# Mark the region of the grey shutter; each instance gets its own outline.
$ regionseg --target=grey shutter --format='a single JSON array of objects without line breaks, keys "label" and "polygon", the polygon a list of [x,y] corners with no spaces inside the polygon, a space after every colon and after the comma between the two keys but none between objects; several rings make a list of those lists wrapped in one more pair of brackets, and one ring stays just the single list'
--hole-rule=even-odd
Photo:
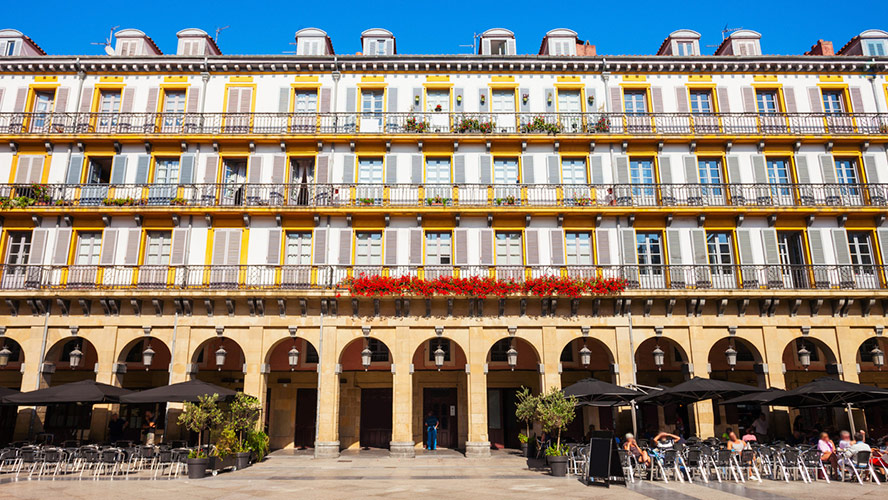
[{"label": "grey shutter", "polygon": [[357,110],[357,89],[352,87],[346,89],[346,113],[355,113]]},{"label": "grey shutter", "polygon": [[412,88],[411,106],[414,111],[423,111],[422,104],[422,98],[423,88]]},{"label": "grey shutter", "polygon": [[494,233],[492,229],[482,229],[480,233],[480,249],[481,265],[490,266],[494,265]]},{"label": "grey shutter", "polygon": [[20,155],[16,167],[16,174],[14,180],[15,184],[25,184],[30,182],[33,156],[28,156]]},{"label": "grey shutter", "polygon": [[519,88],[519,108],[520,112],[525,113],[530,111],[530,102],[529,98],[525,103],[524,95],[529,95],[529,89],[525,87],[526,88]]},{"label": "grey shutter", "polygon": [[716,93],[718,101],[719,111],[721,113],[728,113],[731,111],[730,106],[730,101],[729,92],[726,87],[716,87]]},{"label": "grey shutter", "polygon": [[376,40],[372,39],[367,41],[366,55],[376,55]]},{"label": "grey shutter", "polygon": [[490,185],[492,181],[491,182],[492,170],[492,159],[491,155],[487,154],[481,154],[479,163],[480,167],[480,183],[484,185]]},{"label": "grey shutter", "polygon": [[215,184],[217,177],[217,170],[219,157],[216,155],[207,155],[205,163],[205,168],[203,182],[207,184]]},{"label": "grey shutter", "polygon": [[321,113],[331,113],[331,88],[321,88],[319,94],[319,101],[320,99],[319,109]]},{"label": "grey shutter", "polygon": [[465,158],[465,154],[457,154],[453,156],[454,166],[454,182],[459,185],[466,184]]},{"label": "grey shutter", "polygon": [[464,109],[463,105],[464,99],[464,88],[454,88],[453,92],[454,94],[454,112],[462,112]]},{"label": "grey shutter", "polygon": [[534,164],[533,155],[526,154],[521,156],[522,170],[522,182],[525,184],[534,184]]},{"label": "grey shutter", "polygon": [[258,155],[252,155],[249,157],[248,176],[248,183],[253,184],[257,184],[261,182],[262,174],[262,157]]},{"label": "grey shutter", "polygon": [[785,105],[786,109],[784,110],[788,113],[797,113],[798,111],[796,100],[796,96],[794,87],[788,86],[783,88],[784,97]]},{"label": "grey shutter", "polygon": [[689,113],[689,106],[687,90],[685,87],[676,87],[675,89],[677,105],[677,111],[680,113]]},{"label": "grey shutter", "polygon": [[124,265],[130,266],[134,266],[138,264],[138,257],[141,244],[141,236],[142,232],[140,228],[132,228],[128,230],[127,244],[124,257]]},{"label": "grey shutter", "polygon": [[282,228],[273,228],[269,230],[268,239],[267,265],[279,265],[281,258],[281,250]]},{"label": "grey shutter", "polygon": [[423,232],[422,228],[417,228],[415,229],[410,229],[409,234],[409,264],[415,266],[423,265]]},{"label": "grey shutter", "polygon": [[[81,100],[79,104],[79,113],[86,113],[90,112],[92,104],[93,92],[93,87],[86,86],[82,89]],[[156,103],[156,93],[154,99]],[[157,88],[153,89],[156,92],[156,89]],[[155,110],[151,110],[152,113]]]},{"label": "grey shutter", "polygon": [[597,264],[601,266],[607,266],[612,265],[613,261],[611,257],[610,240],[610,233],[608,229],[598,229],[596,232],[596,242]]},{"label": "grey shutter", "polygon": [[61,87],[57,90],[55,106],[53,110],[57,113],[63,113],[67,111],[67,106],[70,90],[70,88],[66,87]]},{"label": "grey shutter", "polygon": [[756,101],[754,89],[750,87],[744,87],[741,89],[742,99],[743,97],[744,111],[747,113],[753,113],[757,112],[756,105]]},{"label": "grey shutter", "polygon": [[194,164],[195,166],[196,155],[192,153],[186,153],[181,155],[180,160],[180,175],[179,184],[189,184],[193,183],[194,177]]},{"label": "grey shutter", "polygon": [[32,232],[31,245],[31,249],[28,262],[31,265],[43,265],[46,240],[48,229],[39,228],[35,228]]},{"label": "grey shutter", "polygon": [[601,155],[597,155],[593,154],[589,158],[591,174],[591,182],[597,185],[604,184],[603,163]]},{"label": "grey shutter", "polygon": [[418,185],[423,183],[423,156],[420,154],[413,154],[411,160],[411,184]]},{"label": "grey shutter", "polygon": [[842,228],[835,228],[831,230],[835,253],[837,265],[851,265],[852,261],[851,260],[850,252],[846,230]]},{"label": "grey shutter", "polygon": [[397,256],[398,244],[398,229],[392,228],[386,228],[385,233],[385,251],[384,264],[387,266],[396,266],[398,262]]},{"label": "grey shutter", "polygon": [[547,183],[554,185],[560,184],[561,180],[559,170],[559,155],[549,155],[547,159]]},{"label": "grey shutter", "polygon": [[693,263],[699,266],[708,264],[708,258],[705,229],[691,229],[691,237],[693,253]]},{"label": "grey shutter", "polygon": [[[148,96],[146,104],[146,113],[156,113],[158,109],[158,99],[159,89],[160,88],[156,87],[149,88]],[[231,103],[229,103],[229,108],[231,107]]]},{"label": "grey shutter", "polygon": [[67,170],[66,181],[67,184],[79,184],[81,180],[81,175],[84,159],[84,155],[80,154],[71,154]]},{"label": "grey shutter", "polygon": [[339,265],[351,265],[352,230],[348,229],[344,229],[340,230],[339,247]]},{"label": "grey shutter", "polygon": [[883,264],[888,265],[888,229],[879,228],[877,231],[877,236],[879,244]]},{"label": "grey shutter", "polygon": [[389,154],[385,156],[385,165],[386,169],[385,174],[385,184],[397,184],[397,172],[398,156],[394,154]]},{"label": "grey shutter", "polygon": [[[125,113],[131,113],[133,110],[133,106],[135,91],[134,87],[129,87],[124,89],[122,99],[122,106],[121,110]],[[189,100],[192,95],[199,95],[199,89],[191,89],[191,93],[189,95]],[[197,112],[197,107],[193,111]]]},{"label": "grey shutter", "polygon": [[849,89],[852,108],[851,112],[856,113],[864,113],[864,106],[860,87],[850,87]]},{"label": "grey shutter", "polygon": [[740,261],[741,264],[753,264],[754,260],[751,239],[751,231],[748,229],[737,229],[736,231],[737,235]]},{"label": "grey shutter", "polygon": [[285,176],[287,157],[285,154],[277,154],[273,156],[271,178],[271,182],[274,184],[283,184],[285,180]]},{"label": "grey shutter", "polygon": [[695,184],[699,183],[699,175],[697,161],[696,156],[692,155],[684,155],[683,158],[683,162],[685,173],[685,182],[688,184]]},{"label": "grey shutter", "polygon": [[182,228],[175,228],[172,230],[171,243],[171,256],[170,265],[177,266],[185,265],[185,251],[188,233],[188,229]]},{"label": "grey shutter", "polygon": [[393,55],[394,53],[394,40],[390,39],[385,40],[386,46],[386,55]]},{"label": "grey shutter", "polygon": [[109,266],[114,264],[118,237],[118,229],[114,228],[109,228],[104,230],[102,240],[100,259],[100,265],[105,266]]},{"label": "grey shutter", "polygon": [[355,166],[356,159],[355,155],[351,154],[347,154],[343,156],[343,184],[353,184],[354,182],[356,165]]},{"label": "grey shutter", "polygon": [[14,103],[13,111],[17,113],[24,112],[27,98],[28,88],[22,87],[18,89]]},{"label": "grey shutter", "polygon": [[823,112],[822,95],[820,89],[817,87],[808,87],[808,92],[809,104],[812,112],[819,113]]},{"label": "grey shutter", "polygon": [[327,236],[328,230],[324,228],[314,229],[314,234],[312,235],[313,241],[313,261],[314,265],[325,265],[327,262]]},{"label": "grey shutter", "polygon": [[768,228],[766,229],[762,229],[761,234],[765,259],[765,263],[769,265],[779,265],[781,264],[779,255],[777,233],[775,229]]},{"label": "grey shutter", "polygon": [[[486,112],[489,110],[490,96],[487,96],[488,89],[482,87],[479,91],[479,112]],[[481,98],[486,96],[486,98],[482,103]]]},{"label": "grey shutter", "polygon": [[525,232],[525,241],[526,263],[530,266],[535,266],[540,264],[539,239],[539,229],[527,229]]},{"label": "grey shutter", "polygon": [[135,180],[135,184],[147,184],[148,180],[150,161],[151,158],[150,155],[137,155],[137,164]]},{"label": "grey shutter", "polygon": [[288,85],[287,87],[281,87],[279,90],[279,94],[278,113],[289,113],[290,109],[290,99],[291,89]]},{"label": "grey shutter", "polygon": [[468,264],[468,254],[467,233],[467,229],[454,229],[454,241],[455,245],[454,262],[456,266],[464,266]]},{"label": "grey shutter", "polygon": [[52,262],[53,265],[65,265],[68,263],[68,259],[72,234],[72,229],[68,228],[62,228],[57,230],[56,240]]},{"label": "grey shutter", "polygon": [[661,184],[673,184],[673,179],[671,161],[671,157],[664,155],[659,155],[657,161],[658,159],[659,172],[659,180]]},{"label": "grey shutter", "polygon": [[834,159],[832,155],[828,154],[818,155],[822,176],[823,182],[828,184],[837,182]]},{"label": "grey shutter", "polygon": [[755,183],[762,184],[767,184],[770,182],[768,176],[765,155],[755,154],[752,157],[752,162],[754,178]]},{"label": "grey shutter", "polygon": [[125,182],[125,178],[127,161],[127,155],[118,154],[113,157],[110,179],[110,183],[114,185],[120,185]]},{"label": "grey shutter", "polygon": [[214,232],[213,246],[212,265],[217,266],[226,264],[226,255],[227,241],[229,234],[229,230],[225,229],[216,229]]},{"label": "grey shutter", "polygon": [[[683,259],[681,247],[681,231],[677,229],[667,229],[666,232],[668,259],[670,265],[678,266],[683,264]],[[681,275],[678,271],[674,271],[672,275],[673,281]]]},{"label": "grey shutter", "polygon": [[610,113],[623,113],[621,90],[620,88],[611,87],[610,90]]},{"label": "grey shutter", "polygon": [[824,248],[823,244],[822,231],[819,229],[808,229],[808,239],[811,253],[812,263],[814,265],[825,265],[826,263]]},{"label": "grey shutter", "polygon": [[615,155],[615,174],[616,184],[626,185],[631,183],[628,156],[624,155]]},{"label": "grey shutter", "polygon": [[242,230],[238,229],[228,229],[229,233],[225,264],[228,265],[240,265],[240,252],[241,246]]},{"label": "grey shutter", "polygon": [[664,113],[663,103],[662,92],[662,87],[651,87],[651,97],[653,108],[653,113]]},{"label": "grey shutter", "polygon": [[397,87],[392,87],[387,90],[388,96],[388,103],[387,112],[392,113],[397,112],[397,98],[398,94],[397,91]]},{"label": "grey shutter", "polygon": [[553,266],[563,266],[565,262],[564,247],[564,231],[561,229],[552,229],[549,231],[550,237],[550,259]]},{"label": "grey shutter", "polygon": [[[186,113],[195,113],[199,112],[200,104],[200,88],[193,87],[188,90],[187,94]],[[126,95],[128,91],[130,92],[130,101],[133,89],[131,88],[124,91],[124,105],[126,105]],[[132,104],[130,103],[130,109]]]},{"label": "grey shutter", "polygon": [[[41,181],[46,157],[42,155],[36,155],[31,158],[31,164],[30,173],[29,177],[28,182],[33,183],[40,183]],[[0,224],[0,229],[2,229],[2,224]]]},{"label": "grey shutter", "polygon": [[556,88],[547,88],[544,95],[545,109],[546,112],[555,112],[556,108]]},{"label": "grey shutter", "polygon": [[728,172],[729,182],[736,184],[742,183],[741,177],[739,155],[734,154],[730,154],[726,156],[726,160],[727,168]]},{"label": "grey shutter", "polygon": [[620,239],[622,247],[622,254],[623,264],[628,265],[636,265],[638,261],[637,258],[637,243],[635,229],[624,229],[626,228],[620,230]]},{"label": "grey shutter", "polygon": [[508,39],[506,43],[506,55],[516,55],[516,41],[513,39]]},{"label": "grey shutter", "polygon": [[868,184],[876,184],[880,183],[875,155],[869,154],[864,154],[863,157],[864,170],[866,174]]},{"label": "grey shutter", "polygon": [[329,174],[330,158],[330,154],[319,154],[316,159],[317,163],[315,174],[315,179],[316,183],[321,184],[325,184],[330,182]]},{"label": "grey shutter", "polygon": [[810,184],[810,175],[808,167],[807,157],[803,155],[796,155],[795,158],[796,176],[799,184]]}]

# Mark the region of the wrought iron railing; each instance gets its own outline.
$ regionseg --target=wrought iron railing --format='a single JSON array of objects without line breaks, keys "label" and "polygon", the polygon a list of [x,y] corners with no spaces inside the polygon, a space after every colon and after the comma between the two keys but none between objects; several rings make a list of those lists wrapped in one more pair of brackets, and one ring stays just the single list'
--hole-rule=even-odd
[{"label": "wrought iron railing", "polygon": [[822,289],[849,290],[872,290],[888,288],[884,265],[769,265],[735,264],[731,265],[705,265],[521,266],[420,266],[254,265],[121,266],[39,265],[0,265],[0,289],[8,291],[22,290],[140,290],[148,293],[159,290],[268,290],[331,289],[339,288],[347,278],[361,275],[404,276],[432,279],[440,277],[485,277],[518,281],[546,276],[557,276],[575,278],[624,278],[628,290],[676,290],[685,289],[708,290],[799,290]]},{"label": "wrought iron railing", "polygon": [[888,134],[888,114],[874,113],[636,113],[488,113],[406,112],[348,113],[40,113],[0,113],[0,135],[265,135],[288,136],[336,134],[576,134],[746,136],[791,135],[853,135]]},{"label": "wrought iron railing", "polygon": [[303,183],[281,184],[237,183],[208,184],[0,184],[0,208],[23,208],[35,206],[81,207],[100,206],[135,206],[149,208],[185,206],[200,207],[450,207],[729,207],[856,207],[888,205],[888,184],[570,184],[325,184]]}]

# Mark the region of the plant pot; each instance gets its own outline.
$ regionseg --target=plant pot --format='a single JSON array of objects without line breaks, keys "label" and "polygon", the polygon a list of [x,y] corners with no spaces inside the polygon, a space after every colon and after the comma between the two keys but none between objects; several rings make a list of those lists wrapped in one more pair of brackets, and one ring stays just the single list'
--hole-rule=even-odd
[{"label": "plant pot", "polygon": [[567,473],[568,456],[549,456],[548,460],[551,470],[551,475],[555,477],[565,477]]},{"label": "plant pot", "polygon": [[188,458],[186,461],[188,475],[189,479],[200,479],[205,477],[210,460],[209,458]]},{"label": "plant pot", "polygon": [[235,454],[235,470],[241,470],[246,468],[250,465],[251,453],[249,452],[240,452]]},{"label": "plant pot", "polygon": [[530,458],[529,453],[529,448],[528,443],[524,442],[526,443],[521,443],[521,450],[522,456],[526,458]]}]

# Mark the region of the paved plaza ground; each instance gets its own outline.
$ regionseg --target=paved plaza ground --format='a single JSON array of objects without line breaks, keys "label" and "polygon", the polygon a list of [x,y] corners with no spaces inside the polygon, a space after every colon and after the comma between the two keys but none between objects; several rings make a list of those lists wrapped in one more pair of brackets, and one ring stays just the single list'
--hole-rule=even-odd
[{"label": "paved plaza ground", "polygon": [[369,498],[401,498],[410,499],[455,498],[484,499],[511,498],[577,498],[685,500],[696,499],[712,500],[786,498],[813,500],[888,498],[888,485],[884,486],[817,482],[811,485],[766,480],[761,484],[737,485],[733,483],[687,484],[644,481],[628,487],[613,486],[609,489],[585,486],[575,478],[554,478],[511,452],[494,452],[490,459],[467,459],[455,452],[441,450],[435,454],[423,453],[412,459],[390,459],[385,451],[343,453],[339,459],[315,460],[306,452],[276,452],[265,461],[242,471],[224,473],[200,480],[177,479],[153,481],[144,472],[125,479],[92,481],[63,478],[55,480],[11,481],[8,474],[0,474],[0,497],[8,499],[63,498],[67,500],[166,499],[181,499],[320,498],[338,499]]}]

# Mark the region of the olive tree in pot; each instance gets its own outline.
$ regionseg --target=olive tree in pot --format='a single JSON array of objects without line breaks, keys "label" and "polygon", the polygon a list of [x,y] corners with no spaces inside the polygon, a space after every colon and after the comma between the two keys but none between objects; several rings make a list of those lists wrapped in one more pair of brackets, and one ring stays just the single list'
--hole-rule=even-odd
[{"label": "olive tree in pot", "polygon": [[198,433],[198,448],[190,452],[186,461],[189,479],[199,479],[205,477],[206,471],[209,464],[209,457],[203,447],[202,437],[204,432],[208,433],[222,421],[222,413],[217,404],[218,398],[217,393],[211,396],[207,395],[199,397],[199,403],[185,402],[183,413],[179,416],[178,423],[185,426],[189,430]]},{"label": "olive tree in pot", "polygon": [[538,415],[544,431],[556,434],[556,443],[546,448],[546,453],[551,470],[553,476],[562,477],[567,474],[568,447],[560,442],[562,430],[568,426],[575,416],[576,399],[572,396],[565,396],[563,392],[555,388],[551,388],[548,392],[539,396]]},{"label": "olive tree in pot", "polygon": [[530,447],[530,424],[537,419],[537,410],[539,402],[538,397],[533,395],[530,389],[526,387],[522,387],[520,391],[516,394],[517,399],[516,406],[516,416],[518,420],[524,422],[526,427],[525,432],[519,434],[518,438],[521,444],[522,454],[527,458],[531,458],[532,450]]},{"label": "olive tree in pot", "polygon": [[247,439],[248,433],[254,431],[259,420],[261,410],[261,406],[258,398],[241,393],[238,393],[229,408],[230,415],[228,425],[235,434],[236,438],[233,448],[236,458],[236,468],[241,469],[249,467],[251,447]]}]

